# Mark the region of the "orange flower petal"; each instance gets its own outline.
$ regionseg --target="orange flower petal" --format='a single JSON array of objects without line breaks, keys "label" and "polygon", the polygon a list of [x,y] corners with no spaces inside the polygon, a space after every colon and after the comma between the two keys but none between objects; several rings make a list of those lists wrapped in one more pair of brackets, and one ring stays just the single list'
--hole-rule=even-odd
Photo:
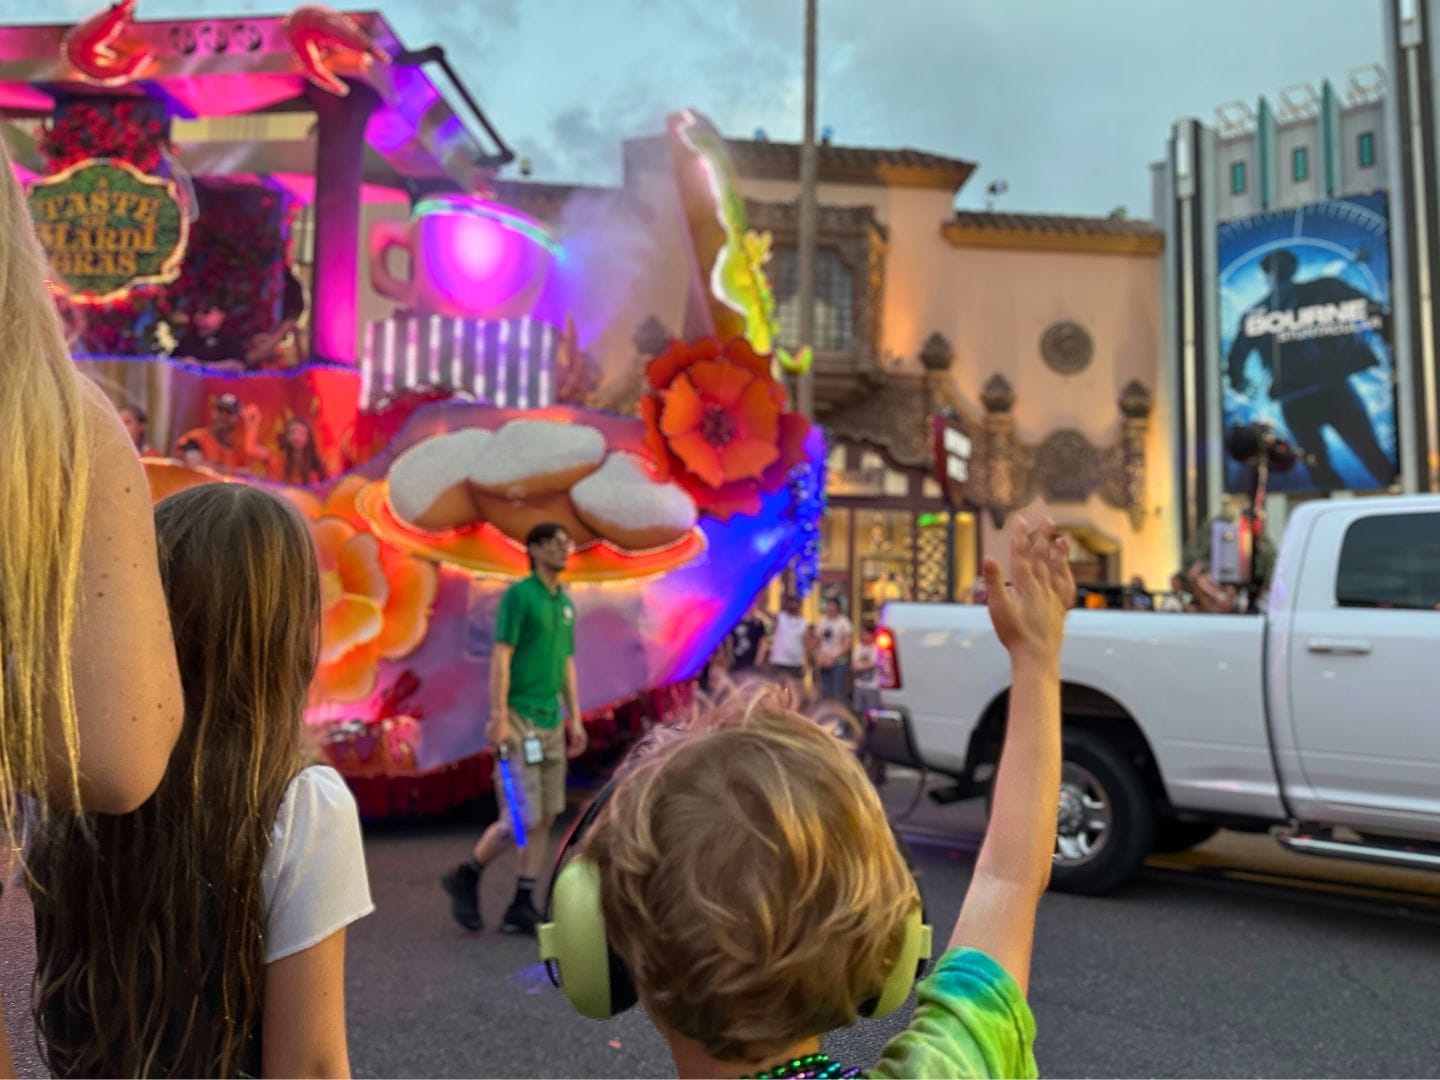
[{"label": "orange flower petal", "polygon": [[697,431],[672,439],[670,443],[671,449],[697,477],[712,487],[718,487],[725,481],[724,470],[720,457],[715,448]]},{"label": "orange flower petal", "polygon": [[371,532],[354,534],[342,548],[339,557],[338,571],[346,594],[367,597],[383,607],[389,598],[390,588],[380,557],[380,542]]},{"label": "orange flower petal", "polygon": [[316,702],[355,702],[363,700],[374,692],[378,677],[377,653],[372,645],[365,645],[353,650],[336,663],[321,663],[317,669],[316,677],[311,693]]},{"label": "orange flower petal", "polygon": [[758,355],[745,337],[736,337],[727,342],[724,349],[725,355],[731,362],[748,370],[756,377],[768,381],[772,381],[772,367],[770,357]]},{"label": "orange flower petal", "polygon": [[366,597],[345,595],[339,601],[324,610],[322,616],[320,662],[332,665],[357,646],[366,644],[378,638],[383,628],[383,610],[380,604]]},{"label": "orange flower petal", "polygon": [[324,515],[324,506],[317,497],[305,489],[292,487],[282,487],[277,492],[293,505],[307,521],[315,521]]},{"label": "orange flower petal", "polygon": [[336,604],[344,595],[344,584],[337,569],[327,569],[320,572],[320,585],[322,610]]},{"label": "orange flower petal", "polygon": [[341,552],[348,540],[356,534],[356,530],[346,522],[337,518],[326,517],[312,523],[311,528],[321,572],[338,570]]},{"label": "orange flower petal", "polygon": [[785,413],[780,418],[780,433],[778,441],[780,456],[767,470],[761,481],[762,488],[767,492],[776,491],[785,483],[791,470],[797,465],[806,461],[805,444],[811,430],[811,422],[802,415],[795,413]]},{"label": "orange flower petal", "polygon": [[368,531],[368,526],[356,508],[355,501],[358,494],[369,482],[365,476],[353,474],[342,478],[332,490],[325,504],[325,513],[346,521],[361,531]]},{"label": "orange flower petal", "polygon": [[747,386],[755,380],[753,374],[741,367],[722,362],[707,361],[695,365],[689,372],[689,376],[704,397],[727,407],[734,406]]},{"label": "orange flower petal", "polygon": [[390,599],[384,610],[384,625],[381,633],[374,643],[379,656],[388,659],[400,659],[415,650],[425,638],[438,588],[438,568],[432,563],[396,552],[391,557],[391,549],[384,549],[382,555],[390,587]]},{"label": "orange flower petal", "polygon": [[645,442],[652,455],[658,474],[662,479],[668,477],[672,471],[672,458],[666,441],[659,427],[661,404],[659,400],[653,396],[646,396],[639,399],[639,412],[645,426]]},{"label": "orange flower petal", "polygon": [[689,378],[682,374],[671,383],[668,390],[663,391],[664,404],[661,415],[660,430],[665,436],[673,437],[691,432],[700,424],[705,412],[705,403],[696,391]]},{"label": "orange flower petal", "polygon": [[757,486],[754,481],[747,480],[739,481],[712,488],[706,488],[694,477],[687,474],[677,480],[703,508],[705,513],[722,521],[728,521],[733,514],[754,515],[762,509],[762,500]]},{"label": "orange flower petal", "polygon": [[761,440],[774,444],[779,436],[779,422],[780,412],[770,391],[770,384],[755,379],[744,389],[736,410],[736,415],[742,435],[748,438]]},{"label": "orange flower petal", "polygon": [[780,457],[780,452],[774,443],[762,440],[737,438],[732,440],[719,450],[719,454],[724,471],[724,477],[727,482],[743,479],[758,479],[769,465]]}]

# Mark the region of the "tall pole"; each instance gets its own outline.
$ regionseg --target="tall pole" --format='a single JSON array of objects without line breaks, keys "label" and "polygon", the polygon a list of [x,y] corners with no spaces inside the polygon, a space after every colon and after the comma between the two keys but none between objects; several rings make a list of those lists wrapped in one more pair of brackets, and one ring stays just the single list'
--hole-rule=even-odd
[{"label": "tall pole", "polygon": [[[815,255],[817,223],[816,179],[817,169],[817,150],[815,141],[816,91],[816,44],[817,0],[805,0],[805,58],[804,132],[800,155],[800,186],[798,232],[799,305],[799,347],[813,346],[815,333],[814,317],[815,301]],[[814,418],[813,373],[808,370],[799,376],[797,387],[797,406],[802,415]]]}]

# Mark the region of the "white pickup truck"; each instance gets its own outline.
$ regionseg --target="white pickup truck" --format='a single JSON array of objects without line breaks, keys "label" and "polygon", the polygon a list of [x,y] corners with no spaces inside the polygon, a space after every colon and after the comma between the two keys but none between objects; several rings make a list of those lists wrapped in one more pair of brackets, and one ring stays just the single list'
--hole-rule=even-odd
[{"label": "white pickup truck", "polygon": [[[1066,891],[1096,893],[1114,888],[1152,851],[1177,851],[1201,842],[1221,827],[1266,831],[1291,850],[1440,870],[1440,496],[1400,496],[1313,502],[1296,509],[1284,535],[1264,614],[1225,615],[1073,610],[1062,658],[1064,763],[1053,886]],[[875,759],[928,768],[957,781],[941,801],[986,795],[1002,741],[1010,668],[983,607],[893,602],[882,613],[882,706],[868,714],[869,748]]]}]

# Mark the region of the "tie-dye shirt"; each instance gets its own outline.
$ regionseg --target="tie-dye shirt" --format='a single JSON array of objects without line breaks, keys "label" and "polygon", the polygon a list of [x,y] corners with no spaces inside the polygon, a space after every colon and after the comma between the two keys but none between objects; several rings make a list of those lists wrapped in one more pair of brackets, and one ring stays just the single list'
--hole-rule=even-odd
[{"label": "tie-dye shirt", "polygon": [[880,1062],[866,1073],[872,1077],[1034,1078],[1038,1075],[1033,1050],[1035,1023],[1031,1010],[1014,979],[992,958],[977,950],[956,948],[943,953],[931,974],[916,987],[917,1003],[909,1026],[886,1045]]}]

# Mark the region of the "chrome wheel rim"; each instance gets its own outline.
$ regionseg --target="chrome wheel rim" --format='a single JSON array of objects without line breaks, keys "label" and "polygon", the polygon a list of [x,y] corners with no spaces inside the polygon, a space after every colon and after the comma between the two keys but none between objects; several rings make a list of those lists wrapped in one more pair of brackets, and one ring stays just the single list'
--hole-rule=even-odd
[{"label": "chrome wheel rim", "polygon": [[1056,865],[1080,866],[1094,859],[1107,843],[1113,822],[1111,803],[1107,793],[1092,772],[1077,764],[1067,761],[1063,764],[1057,820],[1057,836],[1054,857]]}]

